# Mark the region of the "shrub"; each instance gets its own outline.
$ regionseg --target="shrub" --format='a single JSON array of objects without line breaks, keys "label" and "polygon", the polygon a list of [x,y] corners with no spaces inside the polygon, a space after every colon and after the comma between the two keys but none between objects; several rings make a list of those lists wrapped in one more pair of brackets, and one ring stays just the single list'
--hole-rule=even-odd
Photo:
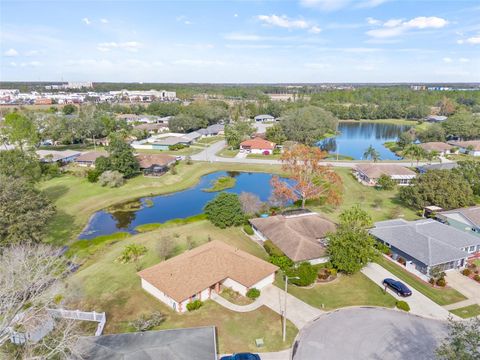
[{"label": "shrub", "polygon": [[116,171],[106,171],[100,175],[98,179],[99,184],[102,186],[107,186],[112,188],[114,187],[118,187],[124,184],[124,180],[123,176],[120,172]]},{"label": "shrub", "polygon": [[246,294],[247,297],[253,300],[257,299],[260,295],[260,290],[255,288],[252,288],[248,290]]},{"label": "shrub", "polygon": [[286,256],[277,256],[271,255],[269,259],[270,263],[271,263],[279,267],[281,270],[285,272],[286,271],[294,265],[292,264],[294,264],[292,260]]},{"label": "shrub", "polygon": [[480,282],[480,275],[476,274],[473,278],[475,281]]},{"label": "shrub", "polygon": [[431,285],[435,285],[435,279],[434,278],[430,278],[429,281],[429,282]]},{"label": "shrub", "polygon": [[382,174],[378,180],[377,182],[377,186],[382,189],[385,190],[391,190],[395,188],[396,184],[395,180],[392,179],[388,176],[384,174]]},{"label": "shrub", "polygon": [[285,256],[285,254],[270,240],[266,240],[263,244],[264,248],[269,255],[279,257]]},{"label": "shrub", "polygon": [[87,173],[87,180],[92,183],[93,183],[97,182],[101,174],[101,173],[99,170],[95,169],[89,169]]},{"label": "shrub", "polygon": [[406,266],[406,260],[404,258],[400,257],[399,257],[397,261],[404,266]]},{"label": "shrub", "polygon": [[165,315],[160,312],[157,311],[152,313],[148,315],[146,314],[142,314],[139,318],[134,320],[135,321],[130,322],[130,325],[137,331],[145,331],[150,330],[155,327],[160,325],[161,323],[165,321],[166,317]]},{"label": "shrub", "polygon": [[444,287],[446,286],[446,282],[444,278],[441,278],[436,281],[437,286]]},{"label": "shrub", "polygon": [[333,277],[336,277],[337,275],[337,269],[333,268],[328,271],[330,271],[330,275]]},{"label": "shrub", "polygon": [[245,218],[238,195],[233,193],[221,192],[212,200],[208,202],[204,208],[205,214],[212,224],[223,229],[227,227],[241,225],[245,223]]},{"label": "shrub", "polygon": [[198,309],[203,306],[203,302],[200,300],[194,300],[194,301],[187,304],[187,306],[186,306],[188,311],[194,311]]},{"label": "shrub", "polygon": [[244,224],[243,228],[244,232],[248,235],[253,235],[254,233],[254,232],[250,224]]},{"label": "shrub", "polygon": [[147,248],[145,246],[133,243],[132,244],[125,246],[121,254],[116,260],[122,263],[129,263],[133,261],[136,261],[143,255],[147,252]]},{"label": "shrub", "polygon": [[396,303],[396,307],[399,309],[407,312],[410,311],[410,308],[408,303],[404,301],[397,301]]},{"label": "shrub", "polygon": [[467,268],[463,270],[462,273],[463,275],[468,276],[471,274],[471,270]]},{"label": "shrub", "polygon": [[193,162],[191,156],[186,156],[185,159],[187,165],[189,165],[193,164]]},{"label": "shrub", "polygon": [[170,167],[170,172],[172,175],[176,175],[178,172],[176,166],[176,164],[172,164]]},{"label": "shrub", "polygon": [[[300,286],[307,286],[313,283],[317,277],[317,271],[311,264],[307,262],[303,262],[295,268],[292,268],[287,271],[287,275],[292,278],[290,283]],[[293,277],[298,277],[298,279],[294,279]]]},{"label": "shrub", "polygon": [[262,154],[265,155],[270,155],[270,152],[267,150],[265,150],[265,152],[264,150]]},{"label": "shrub", "polygon": [[188,147],[188,145],[182,144],[176,144],[174,145],[170,145],[169,148],[170,151],[174,151],[183,149]]}]

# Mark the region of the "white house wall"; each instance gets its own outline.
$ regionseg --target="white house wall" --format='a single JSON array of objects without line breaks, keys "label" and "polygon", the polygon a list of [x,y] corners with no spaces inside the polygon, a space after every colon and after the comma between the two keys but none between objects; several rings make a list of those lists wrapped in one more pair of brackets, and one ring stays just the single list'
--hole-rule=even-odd
[{"label": "white house wall", "polygon": [[228,278],[226,278],[222,283],[224,286],[230,288],[244,296],[246,296],[246,294],[248,290],[245,286],[239,283],[232,279]]},{"label": "white house wall", "polygon": [[[179,311],[179,304],[168,296],[162,292],[157,288],[144,279],[141,279],[142,287],[143,289],[164,303],[171,308],[175,310]],[[186,310],[186,306],[182,306],[182,311]]]},{"label": "white house wall", "polygon": [[260,290],[269,285],[273,283],[275,279],[275,273],[273,273],[261,280],[252,286],[251,287],[251,288],[255,288],[259,290]]},{"label": "white house wall", "polygon": [[312,265],[320,264],[325,263],[329,261],[329,257],[327,256],[325,257],[323,257],[315,259],[308,260],[308,262]]}]

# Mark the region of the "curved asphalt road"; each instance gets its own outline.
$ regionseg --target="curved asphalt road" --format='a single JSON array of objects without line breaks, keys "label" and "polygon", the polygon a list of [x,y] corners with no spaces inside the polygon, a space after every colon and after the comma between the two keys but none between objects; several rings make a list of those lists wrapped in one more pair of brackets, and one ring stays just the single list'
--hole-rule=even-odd
[{"label": "curved asphalt road", "polygon": [[426,319],[398,311],[379,308],[349,308],[322,315],[316,320],[302,330],[299,336],[297,345],[294,349],[293,360],[317,360],[326,359],[359,360],[365,359],[372,360],[424,360],[435,359],[435,349],[447,334],[447,327],[445,322],[436,320]]},{"label": "curved asphalt road", "polygon": [[[219,162],[234,163],[267,164],[277,165],[282,163],[279,160],[269,159],[236,158],[229,158],[217,156],[216,154],[225,147],[226,143],[223,139],[211,145],[197,154],[191,156],[192,160],[196,161]],[[344,167],[351,168],[360,163],[365,163],[365,161],[345,161],[339,162],[331,161],[327,161],[324,163],[337,167]],[[412,165],[408,162],[391,161],[393,162],[379,162],[378,165],[398,165],[408,166]],[[443,163],[451,162],[449,159],[442,158]],[[419,166],[427,164],[426,162],[419,162]]]}]

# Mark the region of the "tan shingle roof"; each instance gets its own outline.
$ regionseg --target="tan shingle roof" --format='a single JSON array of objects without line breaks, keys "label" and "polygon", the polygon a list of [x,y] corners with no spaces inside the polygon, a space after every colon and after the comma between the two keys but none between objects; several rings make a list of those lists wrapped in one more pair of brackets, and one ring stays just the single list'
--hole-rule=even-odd
[{"label": "tan shingle roof", "polygon": [[443,212],[440,212],[440,214],[445,214],[460,213],[476,226],[480,228],[480,206],[472,206],[474,207],[461,208]]},{"label": "tan shingle roof", "polygon": [[468,141],[459,141],[451,142],[450,144],[454,145],[452,146],[456,146],[467,149],[469,146],[472,146],[474,151],[480,151],[480,140],[472,140]]},{"label": "tan shingle roof", "polygon": [[444,142],[428,142],[426,143],[422,143],[418,145],[427,151],[439,151],[439,152],[443,151],[447,151],[452,149],[454,147]]},{"label": "tan shingle roof", "polygon": [[296,262],[314,259],[322,257],[326,255],[326,249],[317,240],[325,238],[326,234],[335,231],[335,224],[315,213],[297,216],[290,216],[278,215],[265,218],[250,219],[251,224],[262,233],[265,237],[269,239],[291,259]]},{"label": "tan shingle roof", "polygon": [[149,168],[154,165],[165,166],[167,166],[171,164],[176,161],[175,157],[165,154],[138,154],[137,157],[141,169]]},{"label": "tan shingle roof", "polygon": [[95,162],[96,159],[103,156],[103,157],[107,157],[108,156],[107,152],[103,152],[92,151],[88,152],[85,152],[75,159],[76,162]]},{"label": "tan shingle roof", "polygon": [[398,175],[411,176],[415,176],[416,174],[415,172],[405,167],[396,165],[390,165],[368,164],[357,164],[356,167],[357,171],[360,171],[371,179],[377,179],[383,174],[390,176]]},{"label": "tan shingle roof", "polygon": [[211,241],[201,246],[139,272],[138,275],[176,301],[181,302],[224,279],[229,278],[245,286],[250,287],[275,272],[278,267],[245,252],[219,241]]}]

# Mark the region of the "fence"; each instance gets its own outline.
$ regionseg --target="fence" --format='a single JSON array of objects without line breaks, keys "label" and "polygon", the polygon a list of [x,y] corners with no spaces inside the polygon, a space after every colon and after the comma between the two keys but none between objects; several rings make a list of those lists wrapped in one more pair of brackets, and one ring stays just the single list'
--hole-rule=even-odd
[{"label": "fence", "polygon": [[94,312],[96,311],[90,312],[86,312],[78,310],[53,309],[48,309],[48,312],[54,317],[59,317],[69,319],[88,321],[94,321],[99,323],[96,331],[94,336],[99,336],[102,334],[106,321],[106,316],[105,312],[100,313]]}]

